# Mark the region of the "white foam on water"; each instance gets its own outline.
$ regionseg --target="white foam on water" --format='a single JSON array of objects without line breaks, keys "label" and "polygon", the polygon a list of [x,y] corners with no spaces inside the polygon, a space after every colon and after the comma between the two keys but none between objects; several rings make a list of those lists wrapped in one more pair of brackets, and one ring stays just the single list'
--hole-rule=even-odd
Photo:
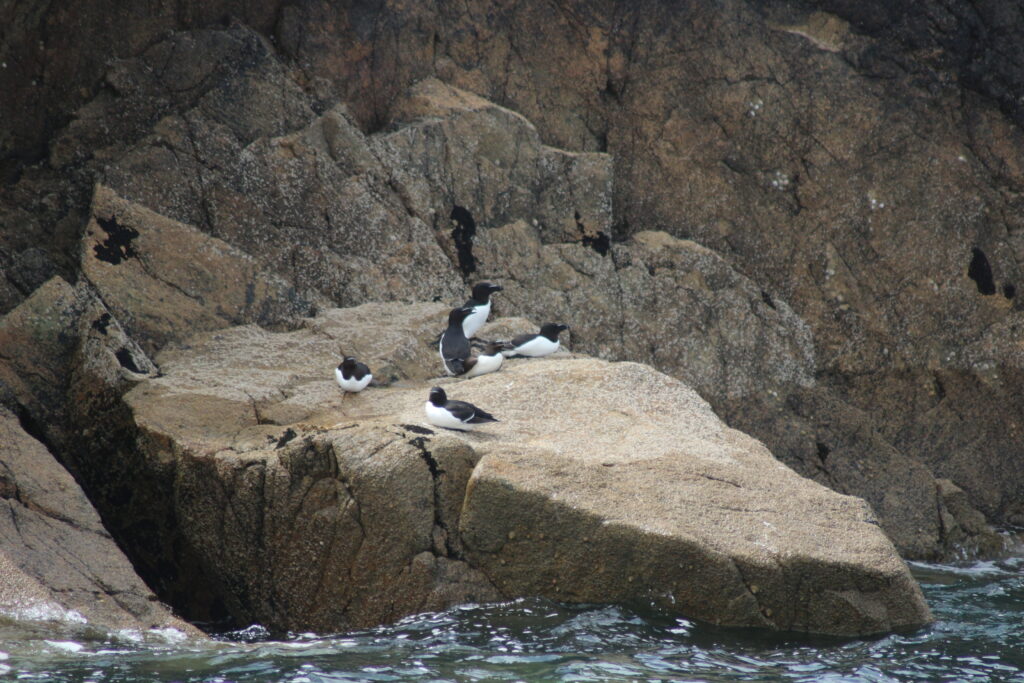
[{"label": "white foam on water", "polygon": [[144,638],[142,633],[136,629],[122,629],[115,632],[115,636],[117,639],[127,641],[133,643],[138,643],[142,642]]},{"label": "white foam on water", "polygon": [[75,610],[65,608],[55,603],[44,601],[0,610],[0,615],[7,617],[16,621],[47,621],[71,624],[86,624],[87,620],[82,614]]},{"label": "white foam on water", "polygon": [[67,652],[74,653],[80,652],[85,647],[81,644],[74,641],[60,641],[44,640],[45,643],[50,646]]},{"label": "white foam on water", "polygon": [[159,628],[151,629],[146,633],[168,643],[180,643],[188,640],[188,635],[181,630],[171,627]]}]

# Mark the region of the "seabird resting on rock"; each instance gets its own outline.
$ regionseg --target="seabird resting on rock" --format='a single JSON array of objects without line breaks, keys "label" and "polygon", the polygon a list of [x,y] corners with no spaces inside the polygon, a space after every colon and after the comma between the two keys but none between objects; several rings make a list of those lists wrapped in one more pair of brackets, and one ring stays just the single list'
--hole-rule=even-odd
[{"label": "seabird resting on rock", "polygon": [[483,347],[474,354],[464,363],[465,371],[464,377],[470,378],[489,373],[499,370],[503,362],[504,357],[502,351],[505,344],[501,342],[489,341],[484,343]]},{"label": "seabird resting on rock", "polygon": [[343,391],[347,393],[356,393],[362,391],[372,381],[372,375],[368,367],[364,364],[357,361],[354,357],[346,356],[341,364],[339,364],[335,370],[336,381]]},{"label": "seabird resting on rock", "polygon": [[459,307],[451,310],[449,314],[448,326],[441,337],[439,345],[439,352],[447,373],[454,375],[460,375],[466,372],[465,363],[470,356],[471,349],[469,341],[463,330],[463,322],[472,312],[471,307]]},{"label": "seabird resting on rock", "polygon": [[546,323],[541,328],[539,333],[518,335],[505,345],[507,347],[501,352],[507,357],[521,356],[532,357],[539,357],[548,355],[557,351],[560,347],[558,335],[561,331],[569,329],[567,325],[555,323]]},{"label": "seabird resting on rock", "polygon": [[433,387],[430,392],[429,399],[425,405],[427,419],[433,425],[444,428],[465,431],[473,430],[480,424],[499,421],[488,413],[466,402],[454,400],[448,400],[445,391],[439,387]]},{"label": "seabird resting on rock", "polygon": [[491,309],[490,294],[504,289],[500,286],[489,282],[479,282],[472,288],[472,296],[463,306],[473,309],[463,322],[464,335],[468,338],[472,338],[476,333],[486,322]]}]

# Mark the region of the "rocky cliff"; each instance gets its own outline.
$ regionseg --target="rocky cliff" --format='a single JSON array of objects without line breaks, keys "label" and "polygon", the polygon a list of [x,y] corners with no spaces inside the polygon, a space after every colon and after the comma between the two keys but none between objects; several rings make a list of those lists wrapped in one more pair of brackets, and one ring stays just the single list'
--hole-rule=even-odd
[{"label": "rocky cliff", "polygon": [[[131,499],[143,511],[166,489],[159,477],[129,496],[125,482],[140,460],[122,394],[157,371],[153,355],[198,333],[245,324],[286,331],[321,309],[378,301],[458,301],[471,281],[494,277],[507,287],[494,304],[498,313],[572,322],[572,347],[606,359],[647,362],[693,386],[729,424],[762,439],[777,458],[833,490],[865,498],[903,555],[922,559],[1000,548],[990,524],[1021,523],[1024,480],[1020,467],[1019,217],[1024,141],[1019,131],[1020,57],[1006,48],[1022,30],[1020,11],[996,2],[858,3],[766,3],[568,2],[510,7],[485,1],[456,6],[402,2],[336,7],[321,2],[191,3],[121,12],[92,1],[0,8],[6,31],[0,41],[1,112],[0,277],[0,397],[73,473],[144,576],[164,599],[178,601],[156,558],[174,554],[197,576],[207,565],[188,543],[158,547],[153,539],[176,539],[174,513],[139,528],[105,510],[103,501]],[[210,599],[211,618],[231,610]]]},{"label": "rocky cliff", "polygon": [[[106,501],[111,518],[152,529],[151,518],[175,516],[174,539],[158,539],[163,547],[189,546],[205,573],[195,576],[181,567],[175,580],[194,589],[205,581],[236,624],[258,622],[276,630],[334,630],[372,625],[452,604],[537,595],[575,602],[611,601],[658,607],[715,623],[841,634],[882,632],[926,623],[930,616],[916,585],[864,501],[830,491],[790,471],[754,439],[726,427],[690,388],[643,365],[584,359],[510,360],[500,372],[471,380],[439,380],[455,396],[489,408],[501,421],[471,434],[445,432],[426,423],[423,406],[438,365],[431,340],[446,308],[440,304],[370,304],[326,311],[296,331],[275,333],[248,326],[207,333],[156,356],[163,375],[143,381],[124,396],[139,462],[130,480],[145,488],[163,481],[162,506],[131,515],[113,514],[122,501]],[[344,399],[330,375],[341,349],[367,359],[376,372],[402,378]],[[524,329],[527,321],[501,320],[484,330],[489,336]],[[170,552],[159,563],[179,568],[180,557]],[[194,597],[180,606],[188,613],[204,607]]]}]

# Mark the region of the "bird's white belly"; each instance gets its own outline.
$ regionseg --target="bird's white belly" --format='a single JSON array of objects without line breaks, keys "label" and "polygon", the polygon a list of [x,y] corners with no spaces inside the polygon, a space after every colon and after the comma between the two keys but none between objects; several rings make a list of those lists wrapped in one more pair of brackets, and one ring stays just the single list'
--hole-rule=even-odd
[{"label": "bird's white belly", "polygon": [[469,378],[497,371],[501,367],[504,357],[500,352],[493,355],[482,355],[477,357],[477,362],[464,376]]},{"label": "bird's white belly", "polygon": [[443,334],[438,346],[439,354],[441,358],[443,366],[447,375],[452,375],[454,374],[447,364],[443,350]]},{"label": "bird's white belly", "polygon": [[336,368],[335,373],[337,383],[345,392],[360,392],[369,384],[372,379],[372,374],[368,374],[359,380],[352,378],[347,379],[343,377],[342,371]]},{"label": "bird's white belly", "polygon": [[468,431],[474,429],[476,425],[464,423],[453,416],[444,408],[436,406],[428,400],[425,404],[425,409],[428,421],[432,424],[439,427]]},{"label": "bird's white belly", "polygon": [[547,337],[539,336],[534,339],[516,348],[512,353],[525,356],[536,357],[545,356],[555,352],[559,349],[559,341],[552,342]]},{"label": "bird's white belly", "polygon": [[462,326],[467,339],[472,337],[486,322],[491,309],[491,302],[489,301],[482,306],[478,307],[468,316],[463,321]]}]

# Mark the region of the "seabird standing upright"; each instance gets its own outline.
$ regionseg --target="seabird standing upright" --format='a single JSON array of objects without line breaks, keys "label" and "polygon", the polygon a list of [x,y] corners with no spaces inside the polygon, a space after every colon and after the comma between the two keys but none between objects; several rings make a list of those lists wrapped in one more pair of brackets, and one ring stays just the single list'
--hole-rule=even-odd
[{"label": "seabird standing upright", "polygon": [[502,350],[505,346],[504,342],[488,341],[464,363],[465,371],[464,378],[470,378],[497,371],[501,368],[504,358]]},{"label": "seabird standing upright", "polygon": [[341,364],[339,364],[335,370],[335,375],[338,385],[347,393],[356,393],[362,391],[369,384],[372,379],[372,375],[367,365],[357,361],[354,357],[346,356]]},{"label": "seabird standing upright", "polygon": [[465,431],[473,430],[480,424],[499,421],[488,413],[467,402],[447,399],[445,391],[439,387],[434,387],[430,390],[429,399],[425,405],[425,410],[428,421],[433,425],[444,428]]},{"label": "seabird standing upright", "polygon": [[449,314],[448,326],[441,337],[439,345],[439,352],[447,373],[454,375],[460,375],[466,372],[465,362],[470,356],[471,349],[469,341],[463,330],[463,320],[472,313],[471,307],[459,307],[451,310]]},{"label": "seabird standing upright", "polygon": [[541,328],[539,333],[518,335],[511,340],[502,352],[507,357],[521,356],[532,357],[539,357],[548,355],[555,352],[561,347],[558,336],[561,331],[569,329],[568,325],[556,323],[546,323]]},{"label": "seabird standing upright", "polygon": [[462,306],[472,308],[471,313],[463,322],[464,335],[468,338],[472,338],[476,333],[487,321],[491,308],[490,294],[504,289],[500,286],[489,282],[479,282],[472,288],[472,297]]}]

